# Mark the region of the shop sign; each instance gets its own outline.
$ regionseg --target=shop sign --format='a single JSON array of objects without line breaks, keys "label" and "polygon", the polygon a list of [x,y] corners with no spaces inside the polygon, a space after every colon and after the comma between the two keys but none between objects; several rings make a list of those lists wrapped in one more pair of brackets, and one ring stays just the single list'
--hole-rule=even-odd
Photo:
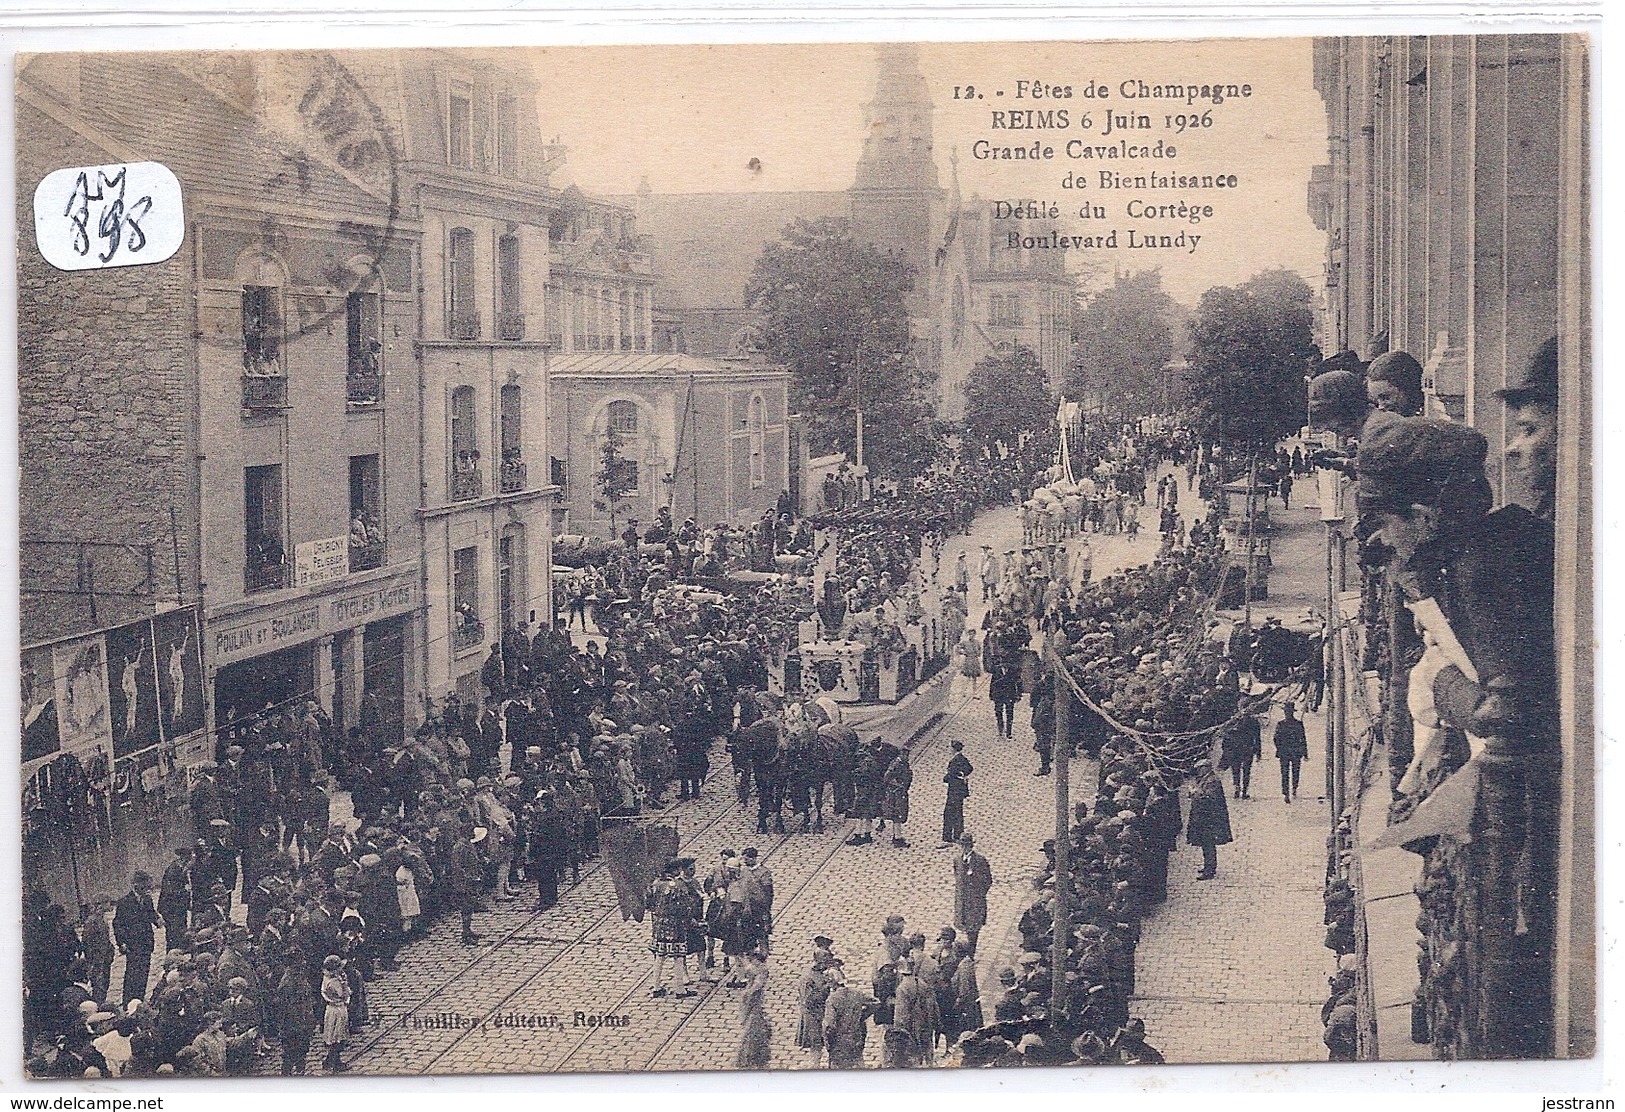
[{"label": "shop sign", "polygon": [[347,535],[296,544],[295,549],[294,574],[294,588],[308,587],[341,580],[349,574],[349,548]]},{"label": "shop sign", "polygon": [[258,614],[232,624],[220,621],[211,622],[209,641],[214,668],[353,628],[357,626],[410,612],[418,606],[418,585],[410,578],[400,577],[324,598],[303,600],[296,605]]}]

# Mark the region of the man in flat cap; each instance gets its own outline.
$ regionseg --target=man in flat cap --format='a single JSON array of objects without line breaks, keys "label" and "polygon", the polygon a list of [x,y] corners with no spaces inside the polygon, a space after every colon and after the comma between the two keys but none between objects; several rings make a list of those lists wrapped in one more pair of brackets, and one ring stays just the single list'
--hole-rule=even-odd
[{"label": "man in flat cap", "polygon": [[[1496,701],[1495,714],[1516,719],[1520,730],[1550,731],[1555,697],[1553,630],[1554,543],[1551,522],[1513,504],[1490,513],[1491,492],[1483,471],[1487,445],[1476,429],[1443,420],[1410,418],[1375,423],[1367,432],[1356,461],[1361,516],[1376,525],[1372,535],[1392,550],[1391,565],[1424,631],[1429,647],[1410,674],[1410,683],[1423,685],[1428,696],[1407,698],[1422,734],[1402,786],[1413,793],[1442,761],[1447,772],[1464,761],[1463,746],[1438,733],[1438,727],[1455,727],[1485,738],[1505,731],[1509,722],[1479,720],[1491,683],[1503,688],[1506,698]],[[1527,396],[1514,387],[1511,397],[1536,405],[1542,395],[1555,397],[1555,383],[1549,392],[1537,384]],[[1465,663],[1453,655],[1452,637],[1467,657]],[[1524,453],[1532,460],[1541,450],[1532,444]],[[1550,374],[1555,381],[1555,349]]]}]

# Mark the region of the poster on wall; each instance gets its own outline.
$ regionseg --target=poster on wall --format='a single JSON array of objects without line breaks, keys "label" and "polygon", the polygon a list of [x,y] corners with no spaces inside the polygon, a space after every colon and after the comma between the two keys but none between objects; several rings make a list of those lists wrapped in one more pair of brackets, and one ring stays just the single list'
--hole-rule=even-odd
[{"label": "poster on wall", "polygon": [[97,635],[56,644],[52,649],[52,664],[55,682],[61,748],[68,753],[83,753],[111,748],[111,739],[105,649],[102,635]]},{"label": "poster on wall", "polygon": [[151,624],[147,619],[108,631],[105,635],[109,697],[109,708],[115,757],[120,757],[158,744],[160,740],[157,671]]},{"label": "poster on wall", "polygon": [[21,758],[24,763],[48,756],[58,751],[60,747],[58,715],[52,650],[47,647],[22,651],[21,656],[21,731],[22,737]]},{"label": "poster on wall", "polygon": [[163,733],[167,739],[175,740],[202,729],[204,724],[203,678],[196,609],[185,608],[158,615],[151,621],[155,646],[160,710]]}]

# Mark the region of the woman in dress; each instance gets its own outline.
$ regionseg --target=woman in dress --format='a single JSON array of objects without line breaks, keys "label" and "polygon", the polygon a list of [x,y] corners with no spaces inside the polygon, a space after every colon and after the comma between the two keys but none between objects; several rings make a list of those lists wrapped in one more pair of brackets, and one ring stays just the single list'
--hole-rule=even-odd
[{"label": "woman in dress", "polygon": [[768,1068],[771,1060],[771,1025],[765,1013],[765,994],[768,978],[765,947],[758,946],[745,955],[745,991],[740,1005],[741,1041],[736,1056],[736,1068],[758,1070]]},{"label": "woman in dress", "polygon": [[323,1069],[330,1073],[345,1072],[350,1068],[342,1061],[342,1050],[348,1038],[350,991],[349,979],[346,974],[344,961],[338,954],[329,954],[324,961],[321,986],[321,997],[324,1007],[322,1030],[324,1044],[327,1048]]},{"label": "woman in dress", "polygon": [[963,675],[972,679],[980,678],[982,672],[981,658],[982,648],[975,629],[971,628],[966,631],[960,647],[960,670]]}]

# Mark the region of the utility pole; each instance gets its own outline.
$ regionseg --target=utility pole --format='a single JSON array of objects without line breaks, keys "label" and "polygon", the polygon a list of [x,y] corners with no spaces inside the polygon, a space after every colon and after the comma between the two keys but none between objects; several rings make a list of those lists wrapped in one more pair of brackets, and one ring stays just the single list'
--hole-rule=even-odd
[{"label": "utility pole", "polygon": [[1072,697],[1065,674],[1067,644],[1062,633],[1058,630],[1050,634],[1050,654],[1055,692],[1055,722],[1051,750],[1055,790],[1054,874],[1055,894],[1053,918],[1052,982],[1049,1015],[1052,1024],[1058,1024],[1065,999],[1069,944],[1072,932],[1070,861],[1070,804],[1069,771],[1071,752],[1070,726]]},{"label": "utility pole", "polygon": [[1249,463],[1247,499],[1247,560],[1244,587],[1244,625],[1247,630],[1252,630],[1252,606],[1255,578],[1255,531],[1256,509],[1257,456],[1256,449],[1250,456]]}]

